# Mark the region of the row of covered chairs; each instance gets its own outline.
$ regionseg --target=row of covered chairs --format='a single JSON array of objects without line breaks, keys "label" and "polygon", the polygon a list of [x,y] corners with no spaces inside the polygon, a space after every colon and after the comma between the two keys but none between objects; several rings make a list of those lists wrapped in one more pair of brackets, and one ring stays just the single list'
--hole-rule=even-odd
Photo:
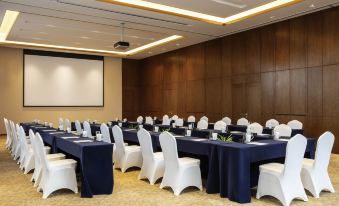
[{"label": "row of covered chairs", "polygon": [[61,153],[50,154],[51,148],[44,145],[41,137],[39,133],[34,134],[33,130],[29,130],[29,136],[26,136],[26,133],[22,126],[18,124],[15,125],[13,121],[7,120],[5,117],[4,121],[7,135],[6,146],[10,151],[15,160],[18,160],[19,168],[24,171],[24,175],[34,170],[30,181],[34,182],[34,187],[37,187],[37,191],[43,191],[43,198],[47,198],[52,193],[57,190],[65,188],[74,191],[76,194],[78,191],[75,171],[76,161],[71,159],[65,159],[65,155]]},{"label": "row of covered chairs", "polygon": [[116,146],[116,150],[113,156],[114,158],[114,168],[120,168],[123,173],[130,167],[137,167],[142,168],[137,179],[148,179],[152,186],[159,178],[163,177],[160,188],[171,187],[176,197],[187,187],[194,186],[202,190],[202,183],[200,169],[200,160],[186,157],[179,158],[178,155],[176,140],[173,135],[167,132],[161,133],[159,139],[162,150],[162,152],[153,152],[153,148],[150,133],[146,130],[142,128],[137,133],[140,146],[132,145],[127,147],[123,140],[123,134],[121,128],[115,125],[112,130]]},{"label": "row of covered chairs", "polygon": [[276,163],[270,163],[259,166],[260,172],[256,196],[258,200],[263,196],[269,195],[276,198],[285,206],[289,206],[293,199],[297,198],[306,201],[308,200],[307,196],[304,189],[308,190],[314,197],[318,198],[321,191],[326,190],[334,193],[334,189],[330,180],[328,173],[328,167],[332,148],[334,141],[334,136],[331,132],[326,132],[319,137],[314,160],[305,158],[304,157],[307,144],[307,140],[303,135],[298,134],[289,140],[287,144],[285,162],[284,164]]}]

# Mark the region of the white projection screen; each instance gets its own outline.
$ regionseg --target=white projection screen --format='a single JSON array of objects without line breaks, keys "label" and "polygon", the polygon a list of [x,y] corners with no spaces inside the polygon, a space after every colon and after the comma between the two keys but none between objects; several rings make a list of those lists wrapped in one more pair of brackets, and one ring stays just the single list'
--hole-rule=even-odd
[{"label": "white projection screen", "polygon": [[26,50],[24,52],[24,101],[23,103],[25,107],[104,107],[104,65],[103,57],[83,55],[49,52]]}]

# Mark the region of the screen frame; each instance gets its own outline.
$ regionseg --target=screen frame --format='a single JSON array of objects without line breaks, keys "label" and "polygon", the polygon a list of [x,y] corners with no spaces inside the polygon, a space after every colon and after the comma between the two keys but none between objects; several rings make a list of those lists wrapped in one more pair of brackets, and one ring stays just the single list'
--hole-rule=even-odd
[{"label": "screen frame", "polygon": [[[23,49],[23,107],[31,108],[38,107],[53,107],[57,108],[68,107],[104,107],[105,99],[105,89],[104,85],[105,73],[105,64],[104,57],[102,56],[91,55],[81,54],[69,53],[59,52],[47,51],[37,50]],[[55,57],[60,57],[67,58],[80,59],[95,60],[99,60],[103,62],[103,66],[102,71],[103,72],[102,79],[102,93],[102,105],[85,105],[87,106],[79,105],[26,105],[25,102],[25,54],[30,55],[44,56]]]}]

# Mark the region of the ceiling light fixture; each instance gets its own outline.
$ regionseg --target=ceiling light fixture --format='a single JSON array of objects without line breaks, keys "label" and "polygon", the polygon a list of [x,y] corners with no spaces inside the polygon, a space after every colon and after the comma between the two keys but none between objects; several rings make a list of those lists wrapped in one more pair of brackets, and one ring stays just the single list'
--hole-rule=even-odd
[{"label": "ceiling light fixture", "polygon": [[297,3],[304,0],[276,0],[272,2],[253,8],[225,18],[201,13],[193,11],[178,8],[161,4],[151,2],[142,0],[96,0],[98,1],[105,2],[113,4],[126,6],[141,9],[157,12],[173,15],[186,18],[202,21],[215,24],[223,25],[230,24],[264,13],[269,12],[269,11]]},{"label": "ceiling light fixture", "polygon": [[44,44],[27,42],[13,41],[7,40],[7,37],[11,30],[20,12],[14,11],[6,10],[6,12],[0,27],[0,45],[19,47],[32,48],[40,49],[55,50],[59,50],[71,52],[80,52],[85,53],[102,55],[117,56],[127,56],[135,54],[151,48],[159,46],[175,40],[183,38],[182,36],[177,35],[173,35],[168,37],[136,48],[123,52],[107,50],[101,50],[85,48],[74,47],[54,45],[50,44]]},{"label": "ceiling light fixture", "polygon": [[241,9],[246,7],[246,5],[242,4],[238,4],[223,0],[210,0],[217,3],[222,4],[233,7]]}]

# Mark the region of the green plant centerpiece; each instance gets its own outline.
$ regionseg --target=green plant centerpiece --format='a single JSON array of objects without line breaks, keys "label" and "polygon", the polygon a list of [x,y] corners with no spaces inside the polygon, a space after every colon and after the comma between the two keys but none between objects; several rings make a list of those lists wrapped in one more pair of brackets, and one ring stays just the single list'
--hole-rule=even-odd
[{"label": "green plant centerpiece", "polygon": [[135,125],[129,125],[129,128],[132,129],[138,129],[138,125],[133,126]]},{"label": "green plant centerpiece", "polygon": [[227,143],[229,143],[233,142],[233,138],[232,135],[226,136],[225,136],[218,134],[217,138],[219,139],[217,140],[223,141]]},{"label": "green plant centerpiece", "polygon": [[165,129],[167,128],[163,128],[159,131],[164,132],[169,132],[170,130],[170,128]]}]

